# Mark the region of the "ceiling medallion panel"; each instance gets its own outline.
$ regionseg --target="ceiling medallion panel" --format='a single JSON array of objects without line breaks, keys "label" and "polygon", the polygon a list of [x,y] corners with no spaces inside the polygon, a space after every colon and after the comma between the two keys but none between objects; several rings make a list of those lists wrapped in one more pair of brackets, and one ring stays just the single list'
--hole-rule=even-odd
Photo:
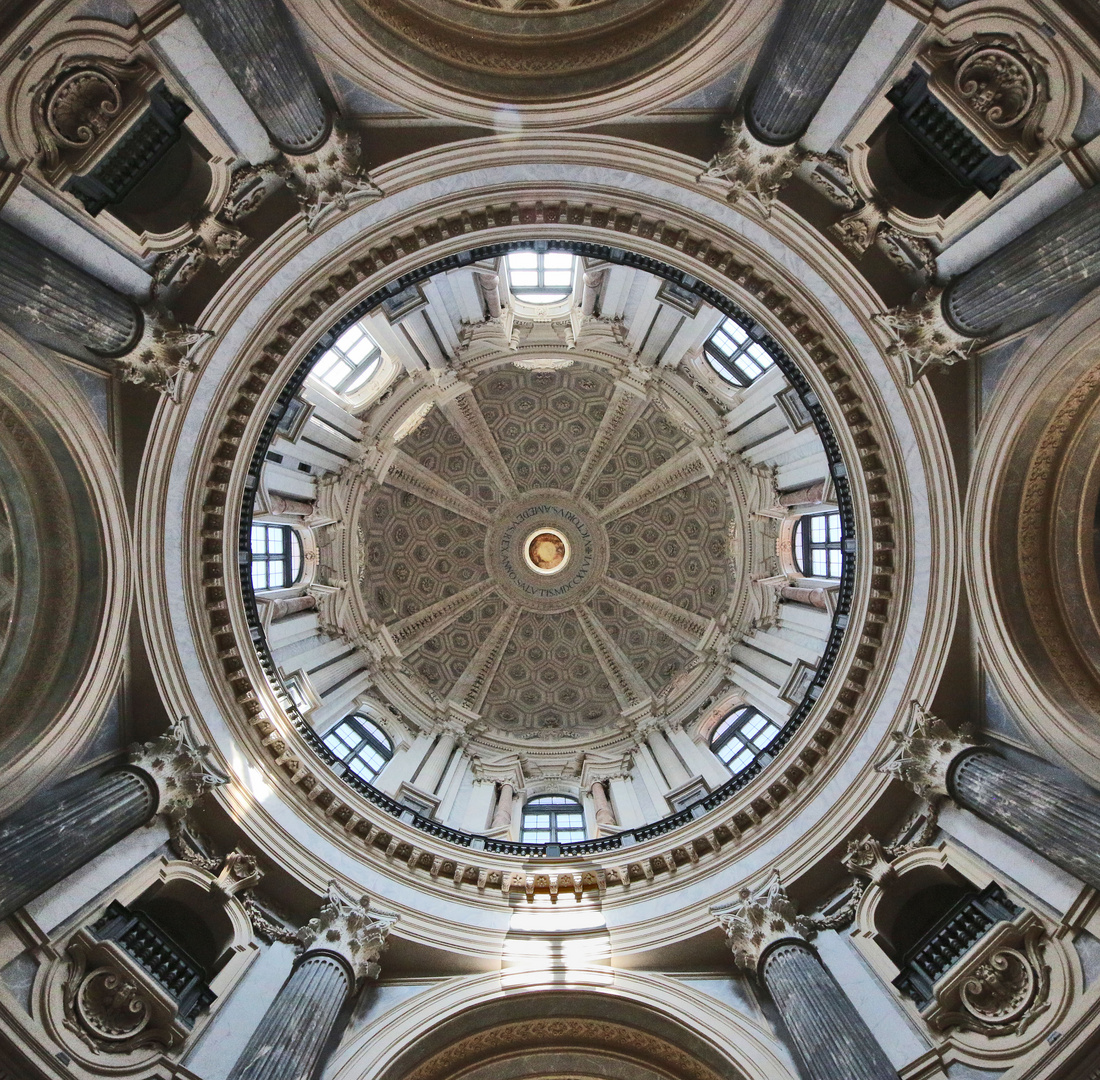
[{"label": "ceiling medallion panel", "polygon": [[405,409],[384,405],[378,446],[393,439],[395,449],[348,469],[343,483],[355,489],[344,505],[358,505],[354,535],[336,526],[323,561],[344,566],[343,542],[357,589],[337,621],[358,610],[362,617],[343,630],[374,654],[394,657],[377,681],[377,691],[407,713],[412,702],[477,714],[476,727],[497,741],[594,738],[620,734],[676,687],[677,701],[686,702],[714,664],[711,646],[718,618],[728,620],[743,608],[743,521],[746,485],[736,466],[717,477],[701,443],[673,421],[660,401],[637,397],[628,411],[619,407],[627,391],[598,364],[581,360],[564,369],[531,371],[514,365],[492,368],[462,384],[428,392],[436,401],[424,415],[423,391],[408,395],[422,419],[410,431]]}]

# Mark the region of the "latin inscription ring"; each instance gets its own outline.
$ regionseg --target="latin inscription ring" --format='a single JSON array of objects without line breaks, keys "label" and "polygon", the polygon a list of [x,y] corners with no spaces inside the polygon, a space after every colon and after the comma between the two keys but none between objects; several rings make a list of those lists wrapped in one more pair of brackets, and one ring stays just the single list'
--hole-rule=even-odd
[{"label": "latin inscription ring", "polygon": [[[563,490],[543,488],[529,491],[501,507],[486,535],[485,557],[489,575],[506,597],[527,610],[550,613],[568,610],[591,597],[606,575],[609,556],[609,544],[605,528],[597,521],[597,510],[585,499]],[[559,570],[550,574],[533,569],[525,550],[534,535],[542,530],[561,535],[569,555]]]}]

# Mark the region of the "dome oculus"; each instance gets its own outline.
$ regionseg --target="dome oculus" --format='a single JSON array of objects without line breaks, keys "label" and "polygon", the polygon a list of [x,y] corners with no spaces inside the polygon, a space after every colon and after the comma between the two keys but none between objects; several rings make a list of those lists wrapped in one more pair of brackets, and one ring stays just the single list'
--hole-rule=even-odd
[{"label": "dome oculus", "polygon": [[554,529],[541,529],[528,536],[524,546],[524,557],[529,567],[537,573],[549,575],[559,573],[569,561],[569,543],[564,534]]}]

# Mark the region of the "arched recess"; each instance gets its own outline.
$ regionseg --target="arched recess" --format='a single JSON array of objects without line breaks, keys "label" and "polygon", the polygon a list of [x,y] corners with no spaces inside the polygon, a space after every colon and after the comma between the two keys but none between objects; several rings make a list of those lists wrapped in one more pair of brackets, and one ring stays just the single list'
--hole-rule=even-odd
[{"label": "arched recess", "polygon": [[1095,541],[1100,484],[1100,296],[1094,294],[1061,320],[1041,327],[1027,339],[1004,376],[983,425],[968,504],[968,576],[983,660],[1021,728],[1041,751],[1049,752],[1094,783],[1100,782],[1100,741],[1096,734],[1096,716],[1100,708],[1100,596]]},{"label": "arched recess", "polygon": [[614,990],[582,985],[589,979],[562,971],[554,986],[527,987],[504,993],[499,974],[485,975],[402,1002],[393,1015],[371,1017],[357,1037],[345,1044],[328,1068],[332,1080],[369,1076],[379,1080],[449,1080],[457,1076],[478,1080],[569,1076],[621,1080],[783,1080],[796,1074],[784,1049],[764,1027],[712,997],[676,983],[636,972],[617,973]]},{"label": "arched recess", "polygon": [[5,619],[11,618],[0,646],[0,704],[4,717],[0,738],[6,765],[0,780],[0,807],[14,805],[65,764],[93,734],[119,682],[131,593],[128,532],[116,465],[106,432],[71,379],[6,328],[0,327],[0,496],[5,514]]}]

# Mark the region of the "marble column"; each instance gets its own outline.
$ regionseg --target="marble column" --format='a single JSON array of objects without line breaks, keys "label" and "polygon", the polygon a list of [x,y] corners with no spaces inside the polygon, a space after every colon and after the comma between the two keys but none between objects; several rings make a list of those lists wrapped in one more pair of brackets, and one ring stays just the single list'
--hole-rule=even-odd
[{"label": "marble column", "polygon": [[690,774],[674,750],[665,732],[659,728],[655,728],[646,735],[646,742],[670,789],[675,789],[690,780]]},{"label": "marble column", "polygon": [[1089,885],[1100,889],[1100,855],[1095,838],[1100,835],[1100,798],[1090,790],[1063,781],[1055,769],[1008,760],[993,751],[960,738],[948,725],[916,704],[904,732],[893,735],[897,745],[893,756],[879,768],[898,777],[927,799],[945,795]]},{"label": "marble column", "polygon": [[781,599],[813,607],[823,611],[828,611],[828,603],[824,588],[808,588],[788,585],[781,587],[778,591]]},{"label": "marble column", "polygon": [[755,892],[745,888],[735,900],[710,908],[726,934],[739,970],[756,975],[775,1004],[792,1049],[808,1080],[897,1080],[897,1074],[871,1032],[835,979],[823,966],[806,937],[811,931],[808,921],[799,916],[776,874],[767,885]]},{"label": "marble column", "polygon": [[457,742],[457,737],[454,732],[444,729],[425,759],[420,771],[414,777],[414,785],[425,793],[434,794],[439,784]]},{"label": "marble column", "polygon": [[34,799],[0,824],[0,918],[4,918],[87,863],[160,812],[171,815],[183,812],[209,787],[226,781],[203,761],[207,748],[194,745],[182,724],[175,723],[168,734],[131,750],[131,763],[87,784],[76,784]]},{"label": "marble column", "polygon": [[312,594],[305,594],[299,596],[263,601],[270,607],[272,623],[279,620],[304,611],[318,610],[318,601],[316,596]]},{"label": "marble column", "polygon": [[598,826],[605,828],[614,828],[617,822],[602,780],[596,780],[591,786],[590,790],[593,800],[595,815],[595,820]]},{"label": "marble column", "polygon": [[1100,282],[1100,186],[1094,186],[950,283],[942,294],[942,314],[951,328],[965,337],[975,338],[1007,333],[1033,324],[1072,305]]},{"label": "marble column", "polygon": [[754,67],[744,108],[744,117],[749,133],[761,143],[778,147],[792,145],[803,135],[848,61],[864,37],[882,6],[882,0],[787,0],[777,16],[776,31]]},{"label": "marble column", "polygon": [[134,303],[43,245],[0,221],[0,316],[34,341],[81,357],[88,351],[104,357],[119,357],[130,351],[142,336],[143,315]]},{"label": "marble column", "polygon": [[491,830],[510,828],[512,819],[514,800],[514,786],[508,782],[503,782],[500,786],[496,805],[490,827]]},{"label": "marble column", "polygon": [[319,914],[298,933],[304,949],[287,981],[281,987],[229,1074],[229,1080],[301,1080],[315,1075],[342,1017],[346,1017],[345,1006],[366,979],[376,978],[380,969],[378,960],[396,916],[371,910],[368,897],[353,900],[330,883],[327,899]]},{"label": "marble column", "polygon": [[332,118],[319,94],[298,32],[281,0],[184,0],[183,6],[238,89],[268,131],[277,148],[290,155],[305,155],[318,149],[330,134]]},{"label": "marble column", "polygon": [[778,493],[777,504],[782,507],[793,507],[819,504],[823,501],[825,485],[825,481],[818,481],[817,483],[802,488]]}]

